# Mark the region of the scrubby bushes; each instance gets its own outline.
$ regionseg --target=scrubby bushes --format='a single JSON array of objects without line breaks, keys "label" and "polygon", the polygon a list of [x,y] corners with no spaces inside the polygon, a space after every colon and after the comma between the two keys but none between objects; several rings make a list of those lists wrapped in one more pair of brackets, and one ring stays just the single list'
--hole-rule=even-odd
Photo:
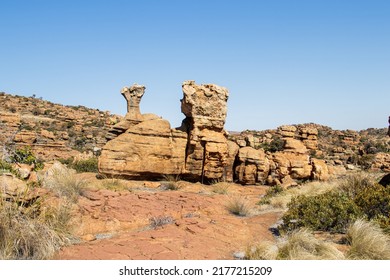
[{"label": "scrubby bushes", "polygon": [[269,142],[265,142],[260,145],[259,148],[263,148],[266,152],[268,151],[273,153],[278,151],[282,151],[284,149],[285,141],[279,136],[275,136],[277,135],[273,136],[272,141],[268,143]]},{"label": "scrubby bushes", "polygon": [[27,146],[26,147],[18,149],[17,149],[11,153],[10,162],[15,163],[30,164],[28,165],[34,164],[34,169],[35,171],[40,170],[43,168],[43,161],[37,158],[32,151],[31,147]]},{"label": "scrubby bushes", "polygon": [[71,158],[63,159],[59,159],[58,161],[63,164],[70,168],[74,169],[77,173],[90,172],[97,173],[98,171],[98,159],[97,157],[93,157],[88,159],[82,160],[77,160],[75,161],[73,157],[69,157]]},{"label": "scrubby bushes", "polygon": [[94,157],[93,157],[89,159],[76,161],[71,164],[68,166],[76,170],[78,173],[89,172],[97,173],[98,171],[98,158]]},{"label": "scrubby bushes", "polygon": [[377,184],[372,178],[358,174],[350,176],[342,182],[337,190],[332,191],[312,197],[300,196],[293,198],[288,205],[288,211],[284,214],[281,229],[285,231],[291,231],[302,227],[306,227],[314,230],[318,230],[336,232],[345,232],[349,224],[359,218],[363,218],[377,221],[383,229],[388,230],[390,223],[390,189]]},{"label": "scrubby bushes", "polygon": [[314,197],[300,196],[292,199],[288,206],[288,210],[283,217],[283,224],[281,228],[286,231],[291,231],[302,227],[306,227],[314,230],[318,230],[336,232],[345,232],[347,225],[362,215],[361,212],[357,205],[345,194],[337,192],[328,192]]}]

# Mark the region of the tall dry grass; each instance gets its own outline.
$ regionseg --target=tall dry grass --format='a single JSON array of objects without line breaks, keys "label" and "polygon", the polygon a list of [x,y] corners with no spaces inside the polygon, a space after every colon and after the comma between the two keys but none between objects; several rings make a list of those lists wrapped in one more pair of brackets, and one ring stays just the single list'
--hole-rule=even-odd
[{"label": "tall dry grass", "polygon": [[47,172],[43,180],[43,187],[49,189],[59,197],[65,198],[71,202],[77,202],[78,198],[82,193],[82,191],[86,184],[84,180],[79,179],[77,175],[75,170],[70,169],[63,165],[58,162],[56,162]]},{"label": "tall dry grass", "polygon": [[344,259],[344,255],[331,243],[319,240],[307,229],[300,229],[293,232],[283,238],[278,239],[276,243],[264,242],[257,244],[247,249],[245,258],[251,260],[264,260],[268,259],[289,260],[337,260]]},{"label": "tall dry grass", "polygon": [[350,249],[347,253],[347,257],[350,259],[369,260],[390,260],[390,237],[382,231],[380,227],[373,222],[363,220],[359,219],[352,224],[348,229],[347,234],[347,240],[350,245]]},{"label": "tall dry grass", "polygon": [[249,201],[245,198],[241,196],[231,196],[228,200],[226,204],[226,209],[232,214],[243,217],[252,215],[252,210],[250,206]]},{"label": "tall dry grass", "polygon": [[0,200],[0,259],[12,259],[16,260],[21,259],[25,260],[34,259],[49,259],[61,247],[71,243],[71,238],[69,225],[70,213],[68,208],[58,207],[48,207],[46,211],[41,212],[41,201],[37,200],[25,206],[21,201],[10,201],[2,197]]}]

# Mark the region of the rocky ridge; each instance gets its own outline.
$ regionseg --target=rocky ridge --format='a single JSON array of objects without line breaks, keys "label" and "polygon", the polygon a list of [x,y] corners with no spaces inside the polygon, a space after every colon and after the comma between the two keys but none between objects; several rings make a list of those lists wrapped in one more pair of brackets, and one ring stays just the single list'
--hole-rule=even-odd
[{"label": "rocky ridge", "polygon": [[31,147],[36,155],[44,160],[61,159],[65,159],[76,156],[84,152],[97,153],[106,142],[106,135],[110,127],[122,118],[103,111],[87,108],[83,106],[66,106],[54,103],[34,97],[29,97],[15,96],[3,93],[0,93],[0,98],[1,102],[0,109],[0,144],[3,146],[11,146],[15,148],[25,147],[27,146]]}]

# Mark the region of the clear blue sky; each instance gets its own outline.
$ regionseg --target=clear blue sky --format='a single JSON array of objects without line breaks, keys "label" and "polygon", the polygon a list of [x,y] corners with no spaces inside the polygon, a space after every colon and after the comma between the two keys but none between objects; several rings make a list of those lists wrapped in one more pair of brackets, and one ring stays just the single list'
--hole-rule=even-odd
[{"label": "clear blue sky", "polygon": [[70,105],[82,105],[124,115],[126,110],[125,101],[119,92],[122,87],[136,82],[147,86],[140,111],[155,113],[170,121],[173,127],[179,125],[184,116],[180,111],[181,85],[184,80],[194,80],[198,83],[214,83],[228,88],[230,92],[226,129],[235,130],[275,128],[280,125],[313,122],[339,129],[362,129],[371,127],[386,128],[390,104],[390,1],[384,0],[253,0],[224,1],[220,0],[177,1],[139,0],[76,1],[0,0],[0,91],[27,96],[35,95],[50,101]]}]

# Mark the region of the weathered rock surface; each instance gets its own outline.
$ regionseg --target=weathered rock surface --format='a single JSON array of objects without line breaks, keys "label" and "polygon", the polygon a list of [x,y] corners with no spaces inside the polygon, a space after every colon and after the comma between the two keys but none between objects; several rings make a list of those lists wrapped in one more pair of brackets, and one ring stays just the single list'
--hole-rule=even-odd
[{"label": "weathered rock surface", "polygon": [[226,104],[228,97],[227,89],[214,85],[197,85],[192,81],[183,82],[183,96],[181,108],[186,117],[180,129],[172,129],[168,121],[162,119],[152,114],[140,114],[139,104],[144,93],[145,87],[136,85],[129,88],[123,88],[122,93],[127,100],[128,110],[125,119],[111,129],[107,138],[112,140],[105,145],[99,160],[99,171],[104,174],[136,178],[154,178],[166,175],[181,175],[190,179],[203,180],[220,179],[227,175],[226,166],[232,166],[234,161],[234,155],[229,156],[227,135],[223,128],[226,117]]},{"label": "weathered rock surface", "polygon": [[183,122],[183,125],[186,129],[188,133],[188,141],[186,153],[185,168],[185,172],[192,177],[198,178],[215,179],[221,178],[227,165],[228,149],[227,138],[223,129],[225,122],[227,111],[228,89],[215,85],[196,85],[194,81],[185,81],[182,86],[183,92],[183,98],[181,101],[181,109],[186,118]]},{"label": "weathered rock surface", "polygon": [[102,147],[106,142],[105,136],[110,127],[121,119],[119,116],[112,115],[108,112],[91,109],[81,106],[67,106],[56,104],[34,97],[29,97],[15,96],[3,93],[0,93],[0,144],[15,149],[22,148],[26,146],[30,146],[35,154],[42,160],[65,159],[77,156],[80,152],[89,151],[93,151]]},{"label": "weathered rock surface", "polygon": [[171,129],[169,122],[160,118],[145,121],[131,127],[127,131],[116,138],[108,142],[104,147],[101,155],[99,159],[99,169],[100,173],[133,178],[159,178],[165,175],[177,175],[182,173],[184,163],[186,143],[187,143],[186,133],[175,129]]}]

